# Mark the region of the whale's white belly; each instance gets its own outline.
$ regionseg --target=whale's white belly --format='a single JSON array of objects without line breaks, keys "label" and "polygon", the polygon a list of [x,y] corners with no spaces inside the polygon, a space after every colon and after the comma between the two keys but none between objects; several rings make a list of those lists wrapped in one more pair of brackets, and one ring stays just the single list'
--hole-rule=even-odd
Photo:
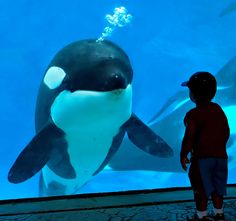
[{"label": "whale's white belly", "polygon": [[66,187],[66,194],[73,194],[83,185],[88,181],[97,169],[101,166],[107,155],[112,144],[113,139],[117,134],[122,124],[124,124],[131,116],[132,93],[131,86],[128,86],[125,90],[121,90],[114,92],[85,92],[71,93],[67,91],[62,92],[56,99],[51,109],[51,116],[55,124],[65,132],[65,138],[67,142],[69,155],[71,164],[76,172],[76,179],[65,179],[57,175],[50,169],[46,166],[42,169],[43,173],[43,176],[46,187],[55,180]]}]

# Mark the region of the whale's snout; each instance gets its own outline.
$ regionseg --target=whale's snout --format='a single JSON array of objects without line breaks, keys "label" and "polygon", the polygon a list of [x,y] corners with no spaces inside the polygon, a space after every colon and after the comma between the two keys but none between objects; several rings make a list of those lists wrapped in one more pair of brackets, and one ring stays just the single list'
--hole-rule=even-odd
[{"label": "whale's snout", "polygon": [[128,83],[126,79],[122,73],[115,73],[111,75],[107,82],[107,85],[109,85],[111,91],[112,90],[125,89],[127,87]]}]

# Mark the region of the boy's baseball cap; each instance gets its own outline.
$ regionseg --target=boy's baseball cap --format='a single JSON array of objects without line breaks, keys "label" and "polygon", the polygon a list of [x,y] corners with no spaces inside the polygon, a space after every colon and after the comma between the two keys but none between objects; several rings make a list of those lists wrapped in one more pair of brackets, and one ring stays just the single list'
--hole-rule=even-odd
[{"label": "boy's baseball cap", "polygon": [[199,71],[201,72],[197,72],[192,75],[188,81],[185,81],[181,83],[181,86],[186,86],[190,88],[196,86],[205,87],[203,86],[208,86],[210,84],[215,84],[216,82],[215,78],[211,73],[203,71]]},{"label": "boy's baseball cap", "polygon": [[190,90],[195,96],[203,98],[207,98],[212,99],[214,96],[216,92],[216,87],[217,85],[215,77],[210,73],[208,72],[202,71],[194,73],[191,77],[190,77],[188,81],[184,81],[181,85],[182,86],[187,86]]}]

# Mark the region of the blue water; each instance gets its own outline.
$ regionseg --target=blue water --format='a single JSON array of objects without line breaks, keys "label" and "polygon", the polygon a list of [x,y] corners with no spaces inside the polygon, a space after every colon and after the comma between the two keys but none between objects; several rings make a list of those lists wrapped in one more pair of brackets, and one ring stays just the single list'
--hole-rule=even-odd
[{"label": "blue water", "polygon": [[[39,85],[47,66],[55,54],[63,47],[73,41],[90,38],[99,38],[107,24],[105,15],[113,13],[114,8],[124,6],[133,17],[132,21],[127,26],[115,29],[108,39],[119,45],[128,55],[131,61],[134,72],[133,91],[133,111],[146,123],[162,108],[170,97],[182,90],[180,84],[194,72],[200,70],[206,70],[211,72],[215,75],[221,71],[221,80],[227,80],[229,71],[233,77],[228,82],[235,87],[236,75],[236,61],[232,61],[227,69],[221,70],[236,54],[236,31],[235,27],[236,17],[236,2],[227,0],[182,0],[178,1],[172,0],[159,1],[155,0],[144,1],[124,0],[94,0],[80,1],[76,0],[64,1],[9,0],[0,2],[0,65],[1,69],[0,92],[1,96],[0,111],[0,135],[0,163],[0,199],[31,197],[37,197],[38,191],[38,175],[20,184],[10,184],[7,180],[7,174],[9,169],[18,155],[35,134],[34,127],[34,110]],[[144,167],[141,160],[139,170],[135,170],[114,172],[110,167],[94,177],[78,193],[92,192],[119,191],[134,189],[162,188],[180,186],[189,186],[187,174],[178,169],[179,164],[177,156],[174,160],[152,159],[149,169]],[[190,103],[181,105],[177,103],[169,107],[154,123],[154,130],[167,141],[175,151],[175,157],[178,153],[184,128],[182,122],[185,112],[192,107]],[[231,139],[229,145],[229,183],[235,183],[236,179],[232,175],[236,169],[235,155],[236,151],[234,142],[236,131],[234,124],[236,113],[235,106],[236,102],[235,95],[227,94],[219,95],[217,102],[223,105],[229,119],[231,130]],[[173,118],[167,118],[172,114]],[[229,97],[230,103],[226,102]],[[228,86],[225,82],[224,86]]]}]

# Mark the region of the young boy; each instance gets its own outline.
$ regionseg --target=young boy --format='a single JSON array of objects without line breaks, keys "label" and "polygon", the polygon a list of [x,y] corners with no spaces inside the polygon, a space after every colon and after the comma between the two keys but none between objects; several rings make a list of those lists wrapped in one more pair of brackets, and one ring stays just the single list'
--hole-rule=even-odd
[{"label": "young boy", "polygon": [[227,173],[228,175],[226,146],[229,136],[229,127],[227,119],[223,111],[219,105],[211,101],[215,95],[217,86],[216,80],[214,76],[208,72],[197,72],[190,77],[189,81],[182,83],[182,86],[187,86],[189,89],[189,94],[191,101],[195,103],[196,107],[189,111],[184,118],[184,123],[186,128],[182,144],[180,155],[180,161],[183,169],[187,170],[186,164],[189,164],[188,154],[191,153],[191,164],[189,170],[189,177],[191,185],[193,189],[197,212],[191,220],[212,220],[207,213],[207,203],[210,196],[212,197],[214,214],[214,220],[224,220],[223,205],[223,196],[226,195]]}]

